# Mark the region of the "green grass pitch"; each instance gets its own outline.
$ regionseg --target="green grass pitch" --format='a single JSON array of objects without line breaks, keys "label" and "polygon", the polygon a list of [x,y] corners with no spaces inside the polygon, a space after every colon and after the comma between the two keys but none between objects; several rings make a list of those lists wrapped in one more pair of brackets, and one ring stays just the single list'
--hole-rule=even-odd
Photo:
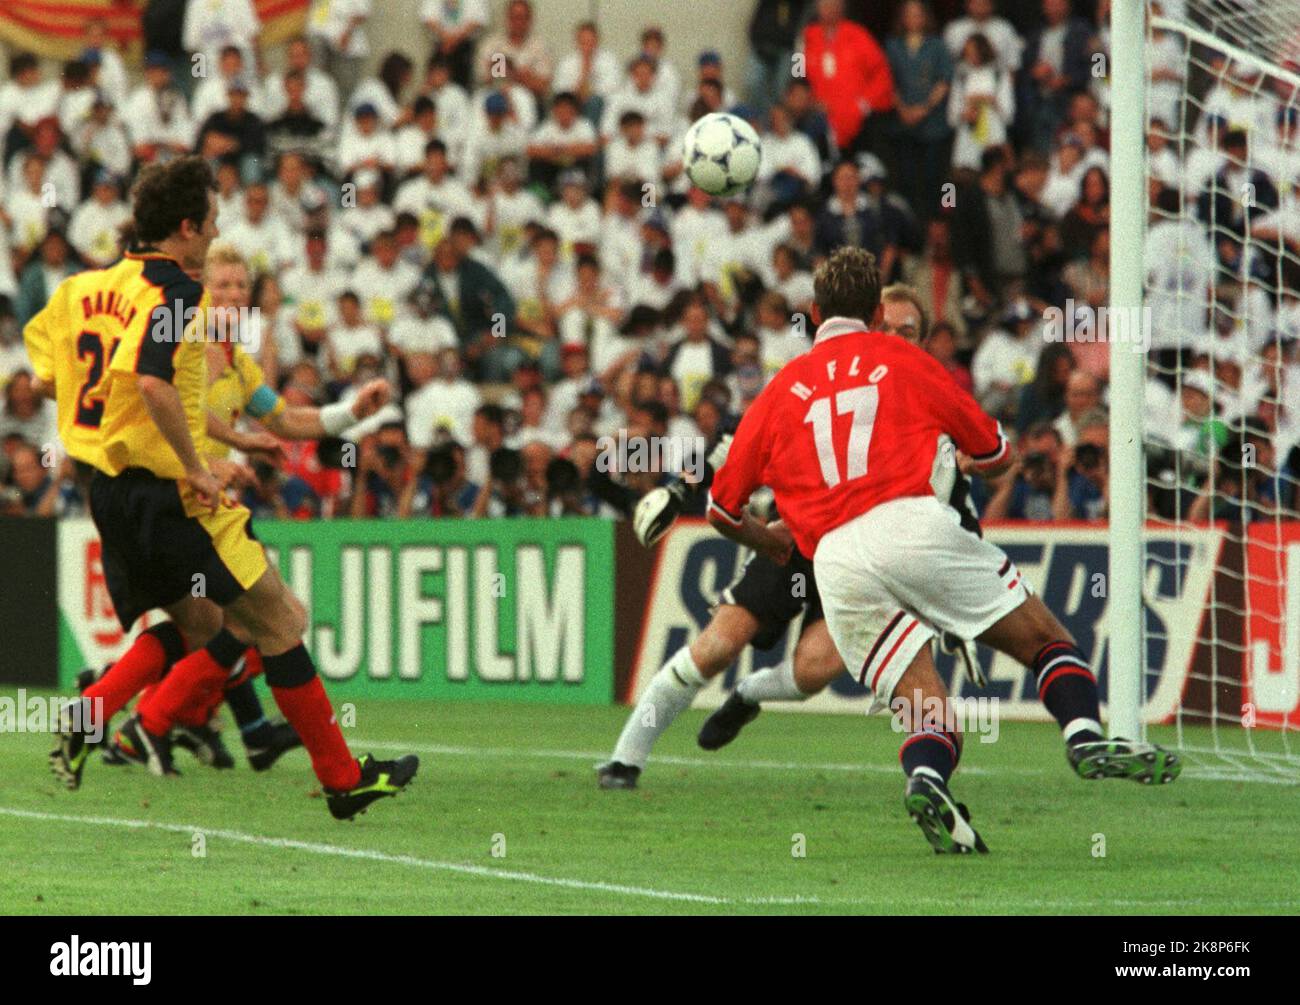
[{"label": "green grass pitch", "polygon": [[1294,913],[1294,836],[1293,787],[1199,777],[1194,766],[1173,786],[1151,790],[1127,781],[1084,782],[1070,774],[1054,727],[1006,722],[996,744],[969,743],[954,786],[992,850],[987,858],[936,857],[901,809],[902,777],[887,719],[766,712],[726,751],[707,755],[693,741],[704,712],[689,712],[667,732],[636,791],[598,791],[592,769],[611,747],[627,710],[483,703],[429,703],[361,702],[347,734],[355,751],[420,753],[421,772],[409,791],[347,824],[330,819],[303,752],[295,750],[269,773],[206,770],[178,751],[182,779],[156,779],[137,768],[109,768],[93,757],[80,792],[63,791],[46,769],[49,734],[0,733],[0,911],[7,914],[590,913]]}]

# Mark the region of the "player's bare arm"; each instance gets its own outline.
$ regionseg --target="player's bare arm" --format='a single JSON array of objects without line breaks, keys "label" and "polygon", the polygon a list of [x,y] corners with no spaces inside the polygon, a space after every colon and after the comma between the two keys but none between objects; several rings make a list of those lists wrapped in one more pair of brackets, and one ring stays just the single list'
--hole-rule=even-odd
[{"label": "player's bare arm", "polygon": [[220,504],[221,483],[203,462],[192,439],[179,393],[174,385],[164,379],[142,374],[138,379],[138,386],[151,418],[168,444],[176,453],[186,473],[186,480],[202,502],[214,510]]},{"label": "player's bare arm", "polygon": [[386,380],[378,378],[365,383],[350,401],[336,403],[319,408],[308,406],[291,407],[265,420],[265,424],[276,434],[287,439],[304,440],[339,434],[348,427],[374,414],[389,401],[392,389]]},{"label": "player's bare arm", "polygon": [[793,538],[781,520],[764,523],[746,510],[741,513],[741,523],[737,525],[729,523],[710,511],[708,518],[712,526],[724,536],[763,555],[779,565],[784,565],[789,561],[793,548]]},{"label": "player's bare arm", "polygon": [[279,459],[283,454],[283,449],[278,439],[273,435],[265,430],[242,431],[235,428],[210,411],[207,417],[207,435],[211,439],[229,446],[246,454],[252,453],[269,456],[274,459]]}]

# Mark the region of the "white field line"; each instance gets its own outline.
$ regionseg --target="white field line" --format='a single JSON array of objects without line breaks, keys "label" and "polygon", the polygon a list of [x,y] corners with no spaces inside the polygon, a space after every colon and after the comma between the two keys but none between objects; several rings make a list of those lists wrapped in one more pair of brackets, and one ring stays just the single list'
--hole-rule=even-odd
[{"label": "white field line", "polygon": [[58,814],[0,806],[0,816],[90,826],[111,827],[134,830],[154,830],[191,836],[197,834],[243,844],[306,852],[319,855],[379,862],[491,879],[519,882],[591,892],[706,905],[788,905],[820,903],[816,897],[772,897],[736,898],[657,889],[653,888],[546,876],[533,873],[427,859],[378,851],[260,835],[225,829],[138,819]]},{"label": "white field line", "polygon": [[[459,746],[348,738],[349,744],[356,751],[375,749],[458,757],[481,757],[544,760],[575,760],[588,762],[592,767],[609,759],[609,753],[542,748],[511,748]],[[649,763],[689,767],[740,769],[745,770],[854,772],[901,775],[897,763],[854,763],[745,760],[653,754]],[[1185,763],[1182,778],[1193,778],[1199,781],[1262,782],[1296,786],[1297,780],[1274,775],[1239,772],[1207,765]],[[1061,773],[1056,769],[1029,767],[1000,767],[995,769],[963,765],[957,770],[960,776],[1034,775],[1045,776]],[[1068,774],[1069,768],[1063,764],[1061,769]]]},{"label": "white field line", "polygon": [[[59,814],[0,806],[0,816],[84,826],[98,826],[137,830],[152,830],[222,839],[237,843],[337,857],[378,862],[479,877],[585,891],[712,906],[878,905],[888,908],[889,902],[876,897],[756,896],[734,898],[601,882],[552,877],[526,872],[423,859],[417,857],[198,826],[137,819]],[[1075,910],[1162,908],[1200,909],[1208,906],[1203,900],[1133,899],[1094,901],[1075,899],[1030,898],[998,900],[995,905],[1002,909],[1016,908],[1056,912]],[[941,897],[913,898],[908,903],[951,912],[953,900]],[[1293,910],[1295,905],[1287,900],[1250,905],[1256,908],[1273,907]]]},{"label": "white field line", "polygon": [[[593,768],[599,763],[609,760],[609,752],[578,751],[558,749],[473,747],[358,739],[348,737],[349,746],[356,751],[363,751],[370,748],[458,757],[490,757],[544,760],[577,760],[589,762]],[[744,760],[652,754],[649,763],[691,767],[716,767],[755,770],[788,770],[880,773],[901,776],[901,771],[896,763],[828,763],[789,761]],[[964,766],[960,768],[962,774],[989,775],[1000,773],[1042,774],[1042,769],[1028,768],[1014,768],[999,772],[983,768],[968,768]]]},{"label": "white field line", "polygon": [[[162,831],[191,837],[197,834],[250,845],[345,858],[473,876],[582,891],[715,906],[878,905],[888,907],[888,902],[875,897],[828,897],[792,896],[724,897],[589,880],[563,878],[483,866],[471,866],[458,862],[441,862],[412,855],[396,855],[365,848],[355,848],[248,833],[192,824],[173,823],[106,816],[82,816],[0,806],[0,816],[54,823],[68,823],[80,827],[114,827],[136,831]],[[1012,898],[995,902],[998,909],[1018,908],[1043,911],[1098,910],[1099,906],[1138,909],[1157,907],[1177,907],[1184,910],[1207,906],[1201,900],[1165,900],[1136,898],[1129,900],[1088,901],[1071,898]],[[909,897],[910,904],[954,912],[971,903],[947,897]],[[1280,900],[1268,906],[1290,909],[1296,905]]]}]

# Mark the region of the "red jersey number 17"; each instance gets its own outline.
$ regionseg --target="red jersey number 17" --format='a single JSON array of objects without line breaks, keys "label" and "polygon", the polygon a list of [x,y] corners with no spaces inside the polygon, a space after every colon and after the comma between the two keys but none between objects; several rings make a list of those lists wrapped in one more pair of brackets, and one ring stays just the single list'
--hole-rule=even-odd
[{"label": "red jersey number 17", "polygon": [[[847,481],[866,476],[868,464],[868,454],[879,403],[879,387],[873,384],[842,390],[833,396],[835,413],[839,415],[853,414],[847,446]],[[843,481],[832,435],[832,396],[813,400],[803,421],[812,425],[815,445],[822,476],[828,488],[833,488]]]}]

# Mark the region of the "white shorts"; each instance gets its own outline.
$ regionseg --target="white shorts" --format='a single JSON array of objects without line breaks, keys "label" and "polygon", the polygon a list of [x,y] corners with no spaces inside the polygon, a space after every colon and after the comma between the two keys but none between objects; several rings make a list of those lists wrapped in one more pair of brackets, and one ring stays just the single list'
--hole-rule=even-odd
[{"label": "white shorts", "polygon": [[848,670],[873,692],[872,711],[886,709],[900,678],[920,649],[941,629],[972,640],[1027,600],[1030,594],[1018,570],[1001,549],[961,528],[957,512],[932,496],[903,498],[884,503],[824,535],[814,554],[814,567],[829,632]]}]

